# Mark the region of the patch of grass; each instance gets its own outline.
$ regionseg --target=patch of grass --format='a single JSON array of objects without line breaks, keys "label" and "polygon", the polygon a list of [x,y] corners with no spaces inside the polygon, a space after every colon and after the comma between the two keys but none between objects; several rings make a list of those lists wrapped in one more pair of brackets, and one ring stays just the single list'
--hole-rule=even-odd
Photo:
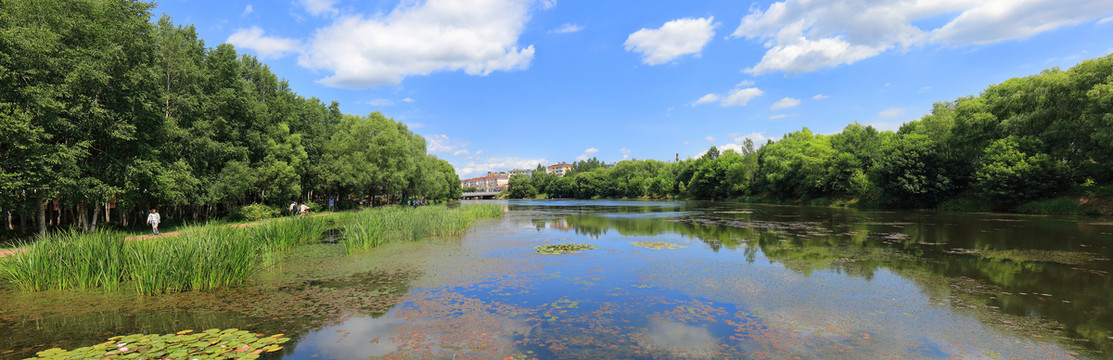
[{"label": "patch of grass", "polygon": [[645,248],[653,250],[674,249],[685,248],[686,246],[675,244],[670,243],[653,241],[647,242],[631,242],[632,246]]},{"label": "patch of grass", "polygon": [[128,244],[130,255],[129,277],[134,280],[136,291],[144,295],[193,290],[207,290],[241,283],[251,276],[259,265],[266,248],[266,242],[245,236],[241,229],[216,228],[193,232],[173,237],[132,242]]},{"label": "patch of grass", "polygon": [[464,205],[454,209],[449,209],[445,206],[425,206],[416,208],[396,207],[381,208],[361,212],[344,227],[344,245],[346,253],[353,253],[370,249],[392,241],[411,241],[425,238],[449,236],[462,234],[474,220],[481,218],[497,217],[503,214],[500,206],[493,204]]},{"label": "patch of grass", "polygon": [[23,290],[38,291],[53,289],[84,289],[100,287],[109,290],[117,290],[125,278],[126,257],[124,241],[119,234],[101,231],[92,233],[82,233],[74,229],[66,231],[48,234],[40,237],[24,252],[11,255],[0,264],[0,273],[19,288]]},{"label": "patch of grass", "polygon": [[1035,201],[1023,204],[1017,207],[1017,212],[1028,214],[1057,215],[1083,215],[1086,213],[1077,201],[1066,197],[1057,198]]}]

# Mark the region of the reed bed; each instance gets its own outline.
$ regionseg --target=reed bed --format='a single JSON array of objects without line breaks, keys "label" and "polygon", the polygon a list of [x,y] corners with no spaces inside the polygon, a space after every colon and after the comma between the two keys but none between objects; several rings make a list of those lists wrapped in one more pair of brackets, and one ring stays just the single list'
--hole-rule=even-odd
[{"label": "reed bed", "polygon": [[126,259],[123,238],[121,234],[100,231],[92,233],[84,233],[72,229],[67,231],[42,236],[28,247],[28,251],[12,255],[0,262],[0,273],[22,290],[40,291],[54,289],[84,289],[100,287],[109,290],[117,290],[126,277]]},{"label": "reed bed", "polygon": [[391,241],[411,241],[425,238],[458,235],[466,231],[475,219],[501,216],[502,210],[498,205],[492,204],[465,205],[455,209],[449,209],[444,206],[431,206],[415,208],[391,207],[359,212],[355,218],[343,227],[345,238],[343,242],[346,253],[350,254],[370,249]]},{"label": "reed bed", "polygon": [[74,230],[46,235],[28,246],[28,251],[0,259],[0,275],[20,289],[30,291],[101,288],[110,291],[118,290],[126,283],[139,293],[146,295],[178,291],[205,290],[242,283],[260,268],[272,264],[279,255],[298,246],[316,241],[332,222],[322,218],[301,218],[242,228],[229,228],[214,226],[192,226],[177,236],[136,241],[124,241],[125,234],[106,232],[84,233]]}]

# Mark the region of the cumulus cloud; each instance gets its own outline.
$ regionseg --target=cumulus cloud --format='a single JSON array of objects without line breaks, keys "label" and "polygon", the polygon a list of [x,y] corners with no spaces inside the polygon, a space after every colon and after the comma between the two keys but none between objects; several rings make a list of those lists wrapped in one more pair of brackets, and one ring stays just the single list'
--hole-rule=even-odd
[{"label": "cumulus cloud", "polygon": [[339,11],[333,7],[338,0],[299,0],[302,6],[312,15],[317,16],[328,13],[329,14],[335,14]]},{"label": "cumulus cloud", "polygon": [[256,52],[260,58],[279,57],[298,49],[300,45],[298,41],[291,39],[264,36],[264,30],[258,27],[254,27],[247,29],[240,29],[227,38],[226,42],[240,48],[250,49]]},{"label": "cumulus cloud", "polygon": [[721,106],[745,106],[752,99],[763,94],[763,91],[755,87],[752,88],[734,89],[720,102]]},{"label": "cumulus cloud", "polygon": [[454,156],[465,156],[470,154],[470,151],[466,149],[462,149],[454,152],[453,153]]},{"label": "cumulus cloud", "polygon": [[800,105],[801,101],[800,99],[786,97],[779,100],[771,106],[771,110],[778,110],[782,109],[791,108]]},{"label": "cumulus cloud", "polygon": [[401,100],[402,102],[411,103],[415,102],[416,100],[407,97]]},{"label": "cumulus cloud", "polygon": [[243,17],[252,13],[254,10],[253,6],[250,3],[248,6],[247,4],[241,15],[241,17]]},{"label": "cumulus cloud", "polygon": [[879,113],[879,116],[887,118],[896,117],[902,115],[906,109],[898,107],[892,107],[884,110]]},{"label": "cumulus cloud", "polygon": [[715,141],[715,137],[710,135],[705,137],[705,140],[709,142],[713,142]]},{"label": "cumulus cloud", "polygon": [[625,43],[625,50],[634,51],[642,54],[642,62],[648,65],[657,65],[670,62],[682,56],[687,55],[699,56],[704,46],[713,38],[715,25],[712,17],[698,19],[686,18],[670,21],[657,29],[650,29],[644,28],[629,35]]},{"label": "cumulus cloud", "polygon": [[818,94],[814,96],[811,98],[814,100],[821,100],[829,98],[829,96],[821,94]]},{"label": "cumulus cloud", "polygon": [[560,27],[556,29],[550,31],[550,33],[564,34],[569,33],[574,33],[583,30],[583,27],[581,26],[569,23],[565,23]]},{"label": "cumulus cloud", "polygon": [[633,152],[629,149],[625,148],[620,148],[619,151],[622,155],[622,157],[624,160],[629,158],[629,155]]},{"label": "cumulus cloud", "polygon": [[710,93],[703,96],[697,100],[691,105],[695,106],[708,103],[712,103],[720,100],[720,98],[717,94]]},{"label": "cumulus cloud", "polygon": [[[748,138],[753,144],[754,150],[763,145],[769,138],[764,135],[764,132],[754,132],[749,134],[734,136],[731,143],[721,145],[717,147],[720,151],[732,150],[740,154],[745,154],[745,142]],[[706,151],[695,156],[698,158],[702,156]]]},{"label": "cumulus cloud", "polygon": [[575,158],[577,161],[583,161],[587,160],[593,156],[593,154],[598,153],[600,149],[594,148],[589,148],[584,151],[584,153],[580,155]]},{"label": "cumulus cloud", "polygon": [[[760,40],[767,49],[760,62],[744,71],[759,75],[771,72],[802,73],[854,63],[897,47],[906,48],[928,44],[941,44],[955,46],[986,44],[1029,37],[1045,31],[1096,19],[1113,12],[1113,2],[1085,0],[995,0],[977,1],[955,0],[927,1],[904,0],[890,1],[828,1],[786,0],[771,4],[767,9],[753,8],[730,37]],[[946,23],[936,28],[922,28],[913,23],[928,19],[943,19]]]},{"label": "cumulus cloud", "polygon": [[299,64],[307,68],[331,71],[332,75],[320,80],[325,85],[353,89],[400,83],[406,76],[425,75],[439,71],[463,71],[467,74],[485,76],[496,71],[508,71],[528,68],[534,55],[534,46],[520,47],[517,42],[529,18],[529,0],[429,0],[420,3],[404,2],[388,14],[342,16],[326,27],[317,30],[308,48],[299,59]]},{"label": "cumulus cloud", "polygon": [[[471,143],[457,139],[453,139],[446,135],[442,134],[437,134],[435,135],[428,135],[424,136],[427,143],[427,151],[430,153],[451,153],[455,154],[460,149],[466,147]],[[477,156],[481,151],[476,153]]]},{"label": "cumulus cloud", "polygon": [[[485,175],[488,171],[506,171],[512,169],[534,169],[539,164],[549,164],[548,160],[544,158],[501,157],[481,158],[475,156],[473,161],[469,161],[465,166],[460,167],[456,167],[457,171],[461,178],[467,178]],[[476,155],[481,153],[477,151]]]}]

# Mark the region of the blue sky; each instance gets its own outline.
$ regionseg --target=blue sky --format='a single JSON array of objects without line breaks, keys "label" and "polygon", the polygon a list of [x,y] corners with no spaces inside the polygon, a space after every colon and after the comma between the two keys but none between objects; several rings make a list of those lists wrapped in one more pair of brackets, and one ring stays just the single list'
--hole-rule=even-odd
[{"label": "blue sky", "polygon": [[933,103],[976,94],[991,84],[1058,66],[1065,69],[1085,59],[1113,54],[1113,1],[1081,0],[787,1],[775,2],[704,1],[430,0],[376,1],[326,0],[162,0],[153,13],[170,15],[177,24],[194,24],[208,46],[229,42],[242,52],[257,55],[302,96],[339,101],[343,112],[362,115],[376,110],[405,123],[429,141],[429,151],[453,164],[461,178],[483,175],[487,171],[575,161],[592,155],[609,162],[630,158],[668,160],[696,156],[713,145],[728,149],[748,138],[761,142],[806,127],[820,134],[834,133],[855,121],[889,131],[928,112]]}]

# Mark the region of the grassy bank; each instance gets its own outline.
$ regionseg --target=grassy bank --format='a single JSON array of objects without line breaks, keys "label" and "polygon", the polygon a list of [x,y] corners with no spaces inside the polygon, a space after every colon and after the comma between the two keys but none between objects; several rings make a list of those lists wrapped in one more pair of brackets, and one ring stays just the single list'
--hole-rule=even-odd
[{"label": "grassy bank", "polygon": [[0,277],[21,290],[36,291],[55,289],[85,289],[98,288],[110,291],[128,288],[145,295],[173,292],[210,289],[242,283],[259,270],[273,264],[285,253],[305,244],[317,242],[325,231],[335,228],[343,229],[348,235],[343,245],[349,253],[370,248],[388,241],[417,239],[461,234],[475,218],[498,216],[502,211],[495,205],[471,205],[454,209],[438,206],[413,209],[395,207],[321,217],[300,218],[241,228],[203,226],[186,229],[177,236],[125,242],[126,234],[113,232],[82,233],[75,230],[49,234],[28,245],[26,252],[0,258]]}]

